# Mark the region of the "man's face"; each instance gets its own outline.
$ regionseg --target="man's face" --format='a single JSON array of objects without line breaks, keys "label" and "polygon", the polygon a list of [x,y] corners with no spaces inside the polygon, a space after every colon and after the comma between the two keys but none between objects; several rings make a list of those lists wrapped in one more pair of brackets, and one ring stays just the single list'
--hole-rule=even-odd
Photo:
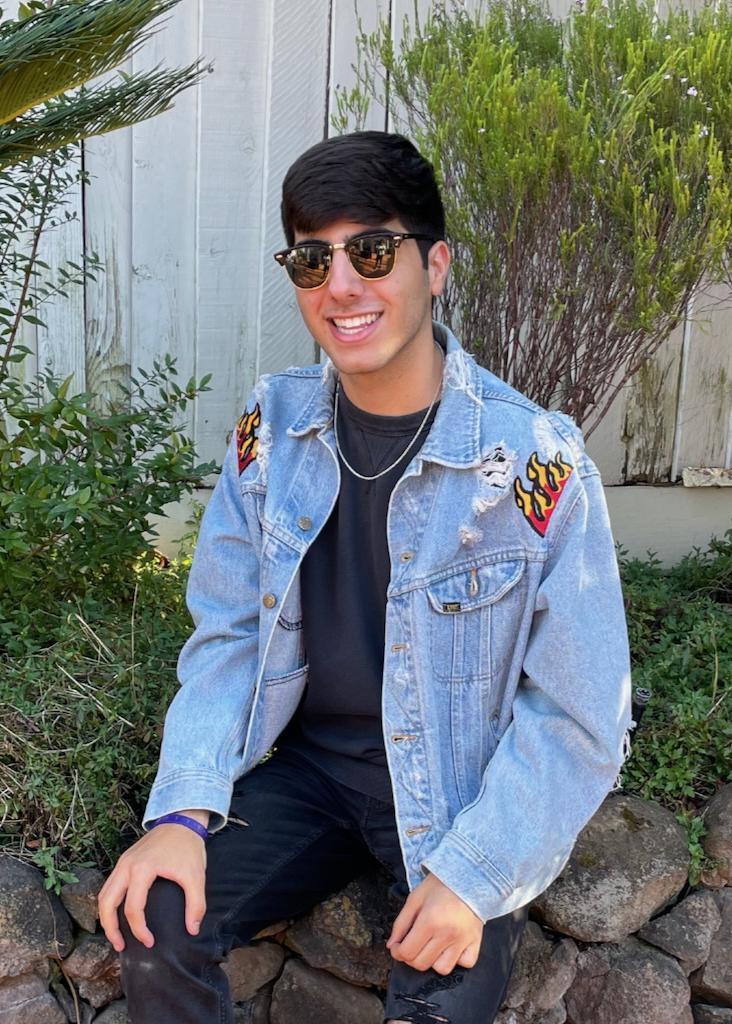
[{"label": "man's face", "polygon": [[[399,377],[424,360],[432,348],[431,298],[442,291],[449,263],[449,254],[445,242],[437,242],[430,249],[428,268],[424,268],[416,239],[401,242],[393,271],[384,279],[364,280],[353,268],[344,250],[336,250],[328,279],[322,287],[312,290],[295,289],[298,305],[304,321],[312,336],[326,352],[342,375],[375,374]],[[374,230],[374,226],[342,220],[316,231],[317,238],[330,243],[346,242],[355,235]],[[405,231],[404,225],[396,218],[377,226],[395,232]],[[295,243],[315,237],[296,232]]]}]

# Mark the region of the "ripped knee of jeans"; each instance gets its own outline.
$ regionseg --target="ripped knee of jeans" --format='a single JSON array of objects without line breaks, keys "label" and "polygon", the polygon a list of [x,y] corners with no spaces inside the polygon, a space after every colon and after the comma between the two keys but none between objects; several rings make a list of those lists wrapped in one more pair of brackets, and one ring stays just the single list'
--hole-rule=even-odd
[{"label": "ripped knee of jeans", "polygon": [[408,1022],[408,1024],[449,1024],[450,1018],[439,1012],[438,1005],[420,996],[413,996],[398,992],[397,998],[402,1001],[411,1004],[413,1008],[405,1012],[400,1009],[400,1017],[395,1019],[397,1023],[402,1022]]}]

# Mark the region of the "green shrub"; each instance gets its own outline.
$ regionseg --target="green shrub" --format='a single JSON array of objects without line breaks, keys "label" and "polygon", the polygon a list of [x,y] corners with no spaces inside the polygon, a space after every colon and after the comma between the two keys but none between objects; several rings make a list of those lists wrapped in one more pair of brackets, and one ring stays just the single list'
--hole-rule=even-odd
[{"label": "green shrub", "polygon": [[0,424],[7,423],[4,433],[0,426],[0,649],[17,655],[53,638],[59,615],[74,609],[86,617],[108,601],[132,597],[135,581],[133,567],[141,555],[152,555],[149,515],[162,513],[164,505],[192,491],[212,469],[214,464],[197,464],[192,440],[180,433],[177,421],[188,402],[207,387],[208,376],[198,384],[192,378],[182,389],[175,381],[175,361],[168,357],[150,373],[140,370],[130,389],[121,389],[122,399],[103,412],[91,393],[70,394],[71,377],[61,382],[46,372],[27,384],[0,373]]},{"label": "green shrub", "polygon": [[659,12],[653,0],[590,0],[566,5],[567,14],[558,19],[544,0],[492,0],[469,12],[460,0],[443,0],[419,18],[416,5],[397,28],[386,14],[373,33],[359,32],[355,89],[337,89],[333,126],[339,131],[364,126],[369,104],[376,100],[388,109],[392,125],[412,138],[434,165],[444,198],[448,239],[453,256],[450,277],[438,304],[441,318],[457,329],[464,345],[484,365],[546,408],[560,408],[575,418],[588,438],[624,386],[662,345],[687,311],[688,296],[704,281],[727,281],[732,247],[732,105],[732,10],[727,1]]}]

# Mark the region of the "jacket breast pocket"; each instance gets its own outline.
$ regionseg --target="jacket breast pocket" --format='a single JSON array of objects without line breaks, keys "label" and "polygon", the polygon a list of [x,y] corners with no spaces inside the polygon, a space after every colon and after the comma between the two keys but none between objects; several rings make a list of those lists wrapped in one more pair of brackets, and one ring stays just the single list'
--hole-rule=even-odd
[{"label": "jacket breast pocket", "polygon": [[431,638],[431,663],[434,674],[441,679],[463,682],[471,680],[489,680],[497,676],[512,651],[520,620],[525,596],[525,587],[520,585],[527,564],[523,559],[509,559],[489,564],[465,568],[457,573],[428,585],[427,594],[430,606]]}]

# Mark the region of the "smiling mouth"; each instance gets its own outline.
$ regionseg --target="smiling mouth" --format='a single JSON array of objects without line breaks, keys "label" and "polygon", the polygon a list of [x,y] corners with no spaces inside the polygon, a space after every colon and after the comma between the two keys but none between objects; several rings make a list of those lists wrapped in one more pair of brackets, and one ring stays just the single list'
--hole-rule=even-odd
[{"label": "smiling mouth", "polygon": [[351,329],[366,326],[376,321],[382,314],[380,313],[369,313],[348,317],[330,317],[329,319],[340,329]]},{"label": "smiling mouth", "polygon": [[331,323],[339,333],[345,336],[353,335],[357,335],[369,327],[381,318],[382,312],[374,313],[361,314],[353,316],[333,317],[328,318]]}]

